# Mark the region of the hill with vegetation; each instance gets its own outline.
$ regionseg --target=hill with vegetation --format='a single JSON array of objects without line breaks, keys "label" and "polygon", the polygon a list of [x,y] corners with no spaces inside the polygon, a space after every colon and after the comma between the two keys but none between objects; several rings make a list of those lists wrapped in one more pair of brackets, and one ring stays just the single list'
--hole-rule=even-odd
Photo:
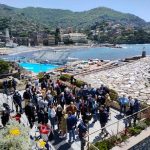
[{"label": "hill with vegetation", "polygon": [[75,12],[68,10],[54,9],[29,7],[21,9],[12,7],[6,5],[0,4],[0,19],[5,18],[7,18],[10,22],[11,29],[15,31],[16,30],[29,30],[33,31],[47,29],[54,29],[59,26],[64,28],[67,27],[82,28],[86,28],[93,25],[96,22],[108,21],[122,24],[123,25],[128,25],[132,26],[141,27],[145,26],[147,23],[142,19],[134,15],[125,13],[122,13],[108,8],[102,7],[97,8],[86,11],[80,12]]}]

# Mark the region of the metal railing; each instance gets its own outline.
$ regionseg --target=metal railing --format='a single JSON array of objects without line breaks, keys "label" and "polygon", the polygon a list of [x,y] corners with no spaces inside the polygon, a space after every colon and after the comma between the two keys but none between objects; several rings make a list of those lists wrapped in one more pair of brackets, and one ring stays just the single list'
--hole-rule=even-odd
[{"label": "metal railing", "polygon": [[[145,108],[144,108],[137,112],[133,113],[133,114],[122,118],[117,121],[105,126],[105,127],[99,129],[94,131],[95,132],[89,133],[89,130],[87,136],[86,135],[87,148],[89,150],[90,146],[92,146],[92,150],[98,150],[98,149],[93,143],[99,142],[104,140],[105,139],[110,138],[110,137],[118,135],[118,134],[124,132],[125,134],[126,130],[124,129],[126,129],[124,121],[126,120],[127,121],[129,119],[134,119],[135,116],[139,116],[137,120],[135,120],[139,122],[138,123],[142,121],[144,121],[142,120],[146,118],[145,117],[141,118],[142,114],[142,112],[145,116],[147,114],[143,112],[145,111],[146,111],[150,110],[150,105],[149,105]],[[109,135],[106,137],[101,137],[101,135],[97,135],[102,132],[103,129],[107,129],[108,132],[108,128],[110,131],[110,128],[112,128],[113,126],[113,131],[111,133],[109,132]],[[95,139],[92,142],[90,139],[91,136],[95,136],[94,135],[99,138]]]}]

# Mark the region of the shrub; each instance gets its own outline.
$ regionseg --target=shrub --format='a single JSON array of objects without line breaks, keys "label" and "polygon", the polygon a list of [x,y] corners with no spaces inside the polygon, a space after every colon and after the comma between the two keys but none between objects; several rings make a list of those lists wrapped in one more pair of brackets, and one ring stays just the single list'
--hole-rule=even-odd
[{"label": "shrub", "polygon": [[76,80],[75,85],[80,88],[80,87],[85,85],[85,82],[84,82],[80,80]]},{"label": "shrub", "polygon": [[107,140],[103,140],[105,141],[95,143],[95,146],[100,150],[109,150],[108,147],[108,141]]},{"label": "shrub", "polygon": [[138,129],[144,130],[147,126],[148,125],[144,122],[140,122],[136,127]]},{"label": "shrub", "polygon": [[141,131],[142,130],[136,127],[132,127],[130,128],[129,128],[128,132],[132,135],[130,136],[134,136],[140,134]]},{"label": "shrub", "polygon": [[39,73],[37,76],[39,80],[39,84],[40,83],[42,82],[44,77],[44,73]]},{"label": "shrub", "polygon": [[64,74],[60,76],[60,80],[65,81],[71,82],[70,81],[71,79],[71,75],[67,74]]},{"label": "shrub", "polygon": [[121,135],[121,140],[124,141],[126,141],[128,138],[128,136],[124,134]]},{"label": "shrub", "polygon": [[116,101],[112,101],[111,106],[113,108],[116,110],[120,111],[120,106],[118,102]]},{"label": "shrub", "polygon": [[118,94],[115,90],[111,89],[110,90],[109,94],[111,99],[111,100],[116,101],[117,101],[118,97]]},{"label": "shrub", "polygon": [[117,140],[117,136],[112,136],[109,140],[112,144],[116,142]]},{"label": "shrub", "polygon": [[150,126],[150,119],[147,118],[145,121],[146,125],[149,126]]},{"label": "shrub", "polygon": [[111,142],[111,139],[106,139],[100,142],[95,143],[95,146],[100,150],[108,150],[112,148],[113,146],[114,148],[115,143],[112,143],[113,139]]},{"label": "shrub", "polygon": [[4,73],[9,70],[10,65],[9,64],[8,62],[1,60],[0,61],[0,74]]}]

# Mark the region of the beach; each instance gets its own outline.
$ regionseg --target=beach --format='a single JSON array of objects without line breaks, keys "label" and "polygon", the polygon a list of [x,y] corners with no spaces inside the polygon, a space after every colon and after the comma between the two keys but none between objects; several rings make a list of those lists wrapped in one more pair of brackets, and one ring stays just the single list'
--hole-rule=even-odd
[{"label": "beach", "polygon": [[41,51],[46,50],[52,50],[52,51],[56,50],[60,51],[61,50],[68,50],[77,49],[84,48],[88,48],[91,46],[87,45],[78,46],[72,45],[67,45],[69,46],[65,45],[60,45],[62,46],[40,46],[30,47],[24,46],[20,46],[13,48],[6,48],[8,47],[4,48],[0,48],[0,52],[1,54],[12,55],[12,54],[15,55],[27,52]]}]

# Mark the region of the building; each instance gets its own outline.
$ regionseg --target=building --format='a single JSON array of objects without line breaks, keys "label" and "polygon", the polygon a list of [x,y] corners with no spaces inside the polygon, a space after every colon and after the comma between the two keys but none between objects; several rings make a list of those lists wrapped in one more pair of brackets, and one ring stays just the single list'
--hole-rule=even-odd
[{"label": "building", "polygon": [[42,46],[43,46],[43,33],[37,33],[37,45]]},{"label": "building", "polygon": [[70,38],[69,34],[62,34],[61,37],[61,41],[65,43],[69,43],[70,39]]},{"label": "building", "polygon": [[62,34],[61,37],[61,41],[65,43],[87,43],[88,42],[87,37],[85,34],[81,33],[71,33],[67,34]]},{"label": "building", "polygon": [[81,33],[70,33],[69,36],[70,36],[70,40],[74,43],[87,43],[87,36],[85,34]]},{"label": "building", "polygon": [[67,34],[72,33],[73,33],[73,27],[69,27],[66,29],[67,31],[66,30]]},{"label": "building", "polygon": [[47,35],[48,43],[49,47],[51,45],[55,45],[55,36],[53,35],[49,35],[51,34]]}]

